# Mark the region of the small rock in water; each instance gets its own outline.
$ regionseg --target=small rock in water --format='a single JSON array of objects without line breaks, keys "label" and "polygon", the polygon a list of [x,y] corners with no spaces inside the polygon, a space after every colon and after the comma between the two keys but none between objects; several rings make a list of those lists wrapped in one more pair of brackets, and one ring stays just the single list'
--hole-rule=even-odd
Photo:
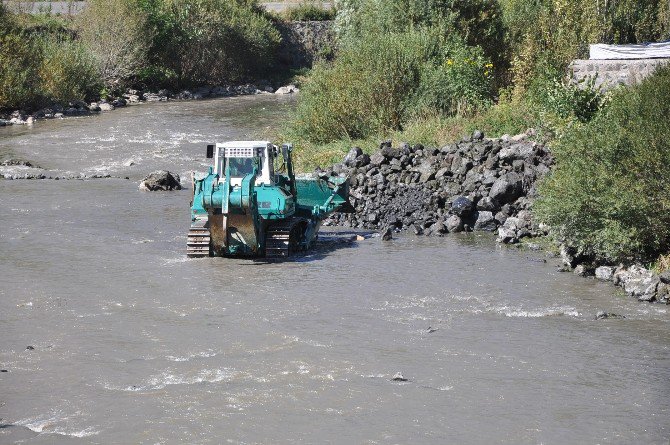
[{"label": "small rock in water", "polygon": [[9,372],[9,371],[5,369],[1,369],[0,372],[1,373],[5,373]]},{"label": "small rock in water", "polygon": [[140,184],[139,189],[147,191],[158,191],[181,190],[182,188],[178,174],[163,170],[150,173]]},{"label": "small rock in water", "polygon": [[408,381],[408,379],[404,377],[402,373],[401,372],[397,372],[392,378],[391,380],[394,381],[404,382]]},{"label": "small rock in water", "polygon": [[606,319],[623,319],[627,318],[625,316],[612,313],[610,313],[603,311],[599,311],[596,315],[595,319],[597,320]]},{"label": "small rock in water", "polygon": [[35,349],[34,346],[30,346],[30,345],[26,347],[26,350],[33,350]]},{"label": "small rock in water", "polygon": [[382,241],[388,241],[392,240],[393,236],[393,229],[390,227],[386,227],[381,233],[381,237]]},{"label": "small rock in water", "polygon": [[427,331],[429,334],[432,333],[436,332],[438,330],[437,328],[429,327],[428,327]]}]

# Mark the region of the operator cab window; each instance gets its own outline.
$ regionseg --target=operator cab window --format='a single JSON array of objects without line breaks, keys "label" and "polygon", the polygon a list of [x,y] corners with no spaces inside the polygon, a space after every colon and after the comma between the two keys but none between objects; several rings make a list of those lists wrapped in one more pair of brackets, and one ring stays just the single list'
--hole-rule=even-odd
[{"label": "operator cab window", "polygon": [[227,158],[230,165],[230,171],[231,177],[243,177],[249,174],[253,173],[254,165],[254,158]]}]

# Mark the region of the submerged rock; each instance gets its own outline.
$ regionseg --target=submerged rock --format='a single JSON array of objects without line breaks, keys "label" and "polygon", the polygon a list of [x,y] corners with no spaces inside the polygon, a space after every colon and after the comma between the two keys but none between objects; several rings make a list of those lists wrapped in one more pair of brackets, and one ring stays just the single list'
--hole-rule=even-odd
[{"label": "submerged rock", "polygon": [[182,188],[178,174],[163,170],[153,172],[146,177],[139,185],[139,190],[150,191],[162,191],[181,190]]},{"label": "submerged rock", "polygon": [[403,382],[407,382],[409,379],[403,376],[404,375],[400,372],[397,372],[392,378],[391,380],[394,381]]},{"label": "submerged rock", "polygon": [[595,318],[596,320],[607,319],[623,319],[627,318],[625,316],[607,312],[603,311],[599,311],[596,315]]},{"label": "submerged rock", "polygon": [[392,240],[393,236],[393,230],[391,226],[387,227],[380,233],[382,241],[388,241]]}]

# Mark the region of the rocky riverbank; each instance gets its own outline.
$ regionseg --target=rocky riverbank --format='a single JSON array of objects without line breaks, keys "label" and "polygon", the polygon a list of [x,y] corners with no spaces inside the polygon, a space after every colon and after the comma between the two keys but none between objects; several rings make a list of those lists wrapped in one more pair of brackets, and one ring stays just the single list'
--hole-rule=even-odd
[{"label": "rocky riverbank", "polygon": [[[350,201],[352,213],[335,213],[324,224],[379,230],[383,232],[409,230],[417,235],[432,236],[444,236],[450,233],[481,231],[497,235],[498,242],[505,244],[517,244],[528,238],[548,236],[552,228],[534,221],[531,209],[537,194],[538,181],[549,173],[554,161],[549,148],[533,139],[534,131],[530,130],[524,134],[493,139],[485,138],[483,133],[478,131],[460,141],[439,148],[405,144],[394,147],[390,142],[383,142],[376,153],[369,155],[354,146],[342,161],[326,170],[317,170],[317,174],[326,179],[332,176],[348,177],[350,182]],[[657,275],[639,265],[599,265],[587,264],[567,247],[561,246],[562,270],[609,281],[623,288],[625,292],[641,301],[669,302],[670,273]]]},{"label": "rocky riverbank", "polygon": [[129,89],[121,96],[108,100],[104,99],[89,103],[82,101],[73,101],[66,104],[56,104],[37,110],[16,110],[10,113],[0,115],[0,127],[12,125],[32,125],[39,119],[56,119],[70,117],[91,115],[110,111],[130,105],[151,102],[161,102],[179,100],[200,100],[208,98],[215,98],[262,94],[272,94],[283,95],[296,93],[300,90],[294,85],[286,85],[275,90],[268,82],[262,82],[257,85],[250,84],[231,86],[205,86],[190,90],[183,90],[176,92],[163,89],[158,91],[143,91],[135,89]]},{"label": "rocky riverbank", "polygon": [[507,243],[517,243],[523,238],[546,234],[548,228],[534,223],[530,211],[533,199],[536,195],[536,182],[550,171],[553,159],[544,145],[532,140],[533,132],[525,134],[497,139],[487,139],[480,131],[456,143],[437,148],[405,144],[394,148],[388,141],[382,144],[379,151],[370,156],[354,147],[339,165],[318,173],[323,176],[337,175],[350,177],[350,203],[356,212],[334,214],[328,223],[352,227],[375,229],[390,227],[396,230],[410,230],[419,235],[442,236],[448,233],[479,231],[499,233],[501,240]]}]

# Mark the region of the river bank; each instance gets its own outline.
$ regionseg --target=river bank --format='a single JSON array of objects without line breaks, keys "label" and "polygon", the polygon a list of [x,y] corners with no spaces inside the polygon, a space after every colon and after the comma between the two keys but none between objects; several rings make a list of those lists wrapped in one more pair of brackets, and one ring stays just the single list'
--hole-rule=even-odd
[{"label": "river bank", "polygon": [[381,230],[410,231],[417,235],[442,237],[448,234],[476,231],[495,233],[499,243],[510,245],[522,244],[535,249],[553,245],[562,262],[558,270],[611,282],[639,301],[670,303],[670,273],[656,274],[639,264],[600,264],[577,254],[576,250],[557,242],[550,226],[538,223],[532,211],[533,203],[538,196],[538,184],[552,169],[554,161],[549,147],[534,140],[534,129],[523,134],[487,139],[481,131],[441,148],[402,144],[394,147],[391,142],[382,142],[379,151],[369,155],[354,146],[342,162],[317,173],[323,177],[336,176],[348,177],[350,181],[350,203],[356,212],[333,215],[327,223],[347,227]]},{"label": "river bank", "polygon": [[74,101],[66,103],[55,103],[51,106],[31,111],[19,110],[4,114],[0,113],[0,127],[11,125],[31,125],[40,119],[57,119],[69,117],[92,115],[102,112],[106,112],[132,105],[145,103],[174,101],[195,100],[263,94],[270,94],[283,95],[296,93],[300,90],[294,85],[287,85],[276,89],[271,86],[268,81],[257,84],[252,84],[217,86],[204,86],[189,90],[182,90],[175,92],[166,89],[162,89],[154,92],[134,89],[127,89],[123,95],[112,99],[102,99],[89,103],[82,101]]}]

